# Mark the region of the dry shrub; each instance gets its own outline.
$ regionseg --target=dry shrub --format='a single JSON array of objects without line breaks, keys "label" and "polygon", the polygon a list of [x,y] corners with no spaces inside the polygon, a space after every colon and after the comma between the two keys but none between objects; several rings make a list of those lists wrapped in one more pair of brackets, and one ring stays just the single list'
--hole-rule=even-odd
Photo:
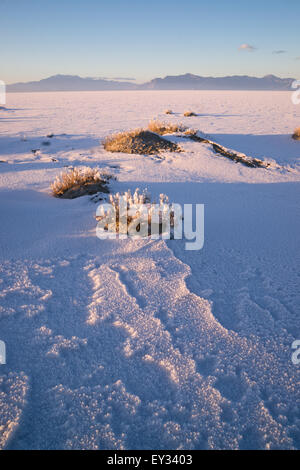
[{"label": "dry shrub", "polygon": [[172,115],[173,113],[173,111],[169,109],[167,109],[167,111],[166,109],[164,113],[168,115]]},{"label": "dry shrub", "polygon": [[151,228],[154,229],[154,233],[159,235],[175,227],[175,216],[167,196],[163,194],[160,194],[158,205],[151,203],[151,195],[146,191],[141,191],[137,188],[132,196],[130,189],[124,193],[119,193],[109,196],[109,202],[113,208],[108,210],[106,206],[100,206],[97,212],[96,220],[101,223],[104,230],[111,233],[126,234],[131,234],[143,237],[151,236]]},{"label": "dry shrub", "polygon": [[107,137],[104,142],[104,148],[111,152],[119,152],[123,153],[148,155],[151,154],[156,154],[162,151],[167,151],[176,152],[181,151],[180,147],[176,144],[164,139],[156,134],[147,130],[137,129],[133,131],[117,133]]},{"label": "dry shrub", "polygon": [[192,129],[191,128],[187,129],[184,133],[185,135],[189,137],[196,136],[198,131],[196,129]]},{"label": "dry shrub", "polygon": [[292,138],[296,140],[300,140],[300,127],[298,128],[296,128],[293,135],[292,134]]},{"label": "dry shrub", "polygon": [[184,113],[184,117],[190,117],[197,116],[197,114],[191,111],[187,111]]},{"label": "dry shrub", "polygon": [[108,193],[107,184],[113,177],[112,175],[105,173],[101,173],[98,168],[80,167],[62,173],[58,176],[56,178],[54,182],[51,186],[53,196],[67,199],[71,199],[89,194],[94,194],[98,192]]},{"label": "dry shrub", "polygon": [[150,131],[160,135],[170,134],[174,133],[183,132],[186,130],[186,127],[180,124],[175,124],[162,122],[158,120],[151,120],[149,123],[148,128]]}]

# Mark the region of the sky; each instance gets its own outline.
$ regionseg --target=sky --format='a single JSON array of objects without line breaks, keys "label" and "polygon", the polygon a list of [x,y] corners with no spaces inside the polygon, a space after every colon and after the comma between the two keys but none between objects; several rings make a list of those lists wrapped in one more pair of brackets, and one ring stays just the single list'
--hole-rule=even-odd
[{"label": "sky", "polygon": [[83,77],[133,78],[140,82],[147,81],[153,78],[190,73],[205,76],[244,75],[261,76],[269,74],[300,79],[300,0],[294,0],[139,0],[0,0],[0,79],[7,83],[36,80],[58,74],[79,75]]}]

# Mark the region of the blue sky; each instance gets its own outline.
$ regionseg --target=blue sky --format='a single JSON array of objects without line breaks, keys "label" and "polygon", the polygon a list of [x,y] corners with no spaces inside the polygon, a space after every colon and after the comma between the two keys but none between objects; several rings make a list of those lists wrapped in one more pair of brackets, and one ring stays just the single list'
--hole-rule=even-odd
[{"label": "blue sky", "polygon": [[283,77],[287,76],[300,78],[300,0],[205,0],[153,0],[149,1],[123,0],[0,0],[0,55],[1,59],[0,78],[8,83],[33,80],[60,73],[96,77],[114,77],[135,78],[139,81],[145,81],[158,76],[175,75],[188,72],[196,74],[217,76],[239,74],[262,76],[270,73]]}]

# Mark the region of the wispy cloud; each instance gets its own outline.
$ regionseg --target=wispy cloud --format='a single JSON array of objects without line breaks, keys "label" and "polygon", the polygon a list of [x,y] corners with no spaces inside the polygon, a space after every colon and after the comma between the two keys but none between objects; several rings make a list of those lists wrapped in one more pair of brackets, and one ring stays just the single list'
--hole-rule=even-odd
[{"label": "wispy cloud", "polygon": [[278,54],[276,55],[283,54],[284,54],[288,51],[284,50],[275,50],[274,49],[273,54]]},{"label": "wispy cloud", "polygon": [[107,80],[124,81],[136,81],[136,79],[131,77],[115,77],[99,76],[97,77],[86,77],[88,78],[92,78],[94,80]]},{"label": "wispy cloud", "polygon": [[112,77],[108,79],[115,80],[122,80],[129,81],[133,81],[137,80],[135,78],[127,77]]},{"label": "wispy cloud", "polygon": [[257,48],[249,44],[245,43],[246,44],[241,44],[239,48],[240,51],[255,52],[253,51],[257,50]]}]

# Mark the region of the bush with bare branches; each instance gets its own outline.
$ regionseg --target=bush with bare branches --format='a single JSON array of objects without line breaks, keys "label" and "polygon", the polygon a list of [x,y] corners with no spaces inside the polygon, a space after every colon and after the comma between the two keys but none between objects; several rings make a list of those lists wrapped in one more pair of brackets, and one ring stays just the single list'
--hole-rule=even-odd
[{"label": "bush with bare branches", "polygon": [[102,229],[106,232],[146,237],[152,234],[161,234],[175,227],[175,217],[174,212],[167,196],[161,193],[159,199],[159,204],[151,203],[151,196],[146,190],[142,191],[137,188],[132,196],[130,189],[124,193],[119,193],[109,196],[110,209],[106,206],[100,205],[97,211],[96,220],[101,223]]}]

